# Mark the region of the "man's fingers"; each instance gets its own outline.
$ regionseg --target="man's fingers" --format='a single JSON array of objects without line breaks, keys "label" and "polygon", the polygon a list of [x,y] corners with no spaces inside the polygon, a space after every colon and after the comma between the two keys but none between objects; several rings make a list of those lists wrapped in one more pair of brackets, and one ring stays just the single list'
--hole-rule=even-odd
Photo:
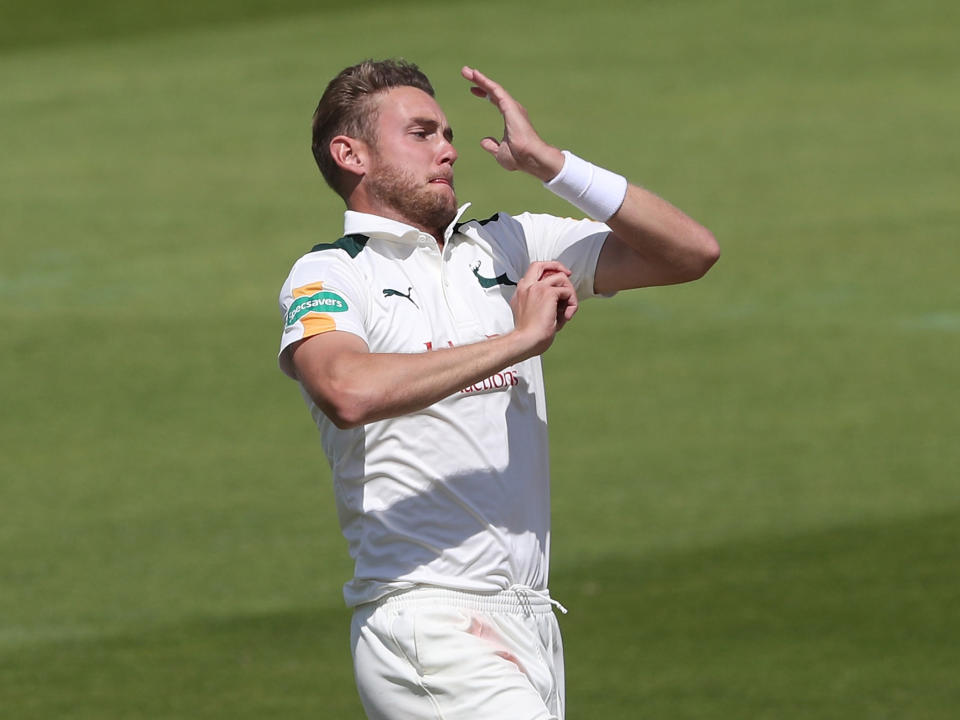
[{"label": "man's fingers", "polygon": [[552,276],[556,276],[556,279],[561,282],[570,277],[571,271],[565,268],[559,269],[547,268],[542,271],[539,279],[543,280]]},{"label": "man's fingers", "polygon": [[577,300],[576,291],[572,284],[568,278],[559,274],[554,275],[540,282],[546,283],[558,293],[559,300],[576,304]]},{"label": "man's fingers", "polygon": [[537,261],[530,264],[524,274],[518,281],[516,290],[510,303],[514,316],[516,329],[528,333],[534,332],[539,338],[537,354],[544,352],[550,346],[554,337],[576,313],[578,306],[578,300],[575,289],[569,278],[570,272],[562,263],[555,261]]},{"label": "man's fingers", "polygon": [[462,66],[461,73],[463,77],[476,85],[481,90],[488,93],[496,83],[493,82],[477,69],[466,66]]},{"label": "man's fingers", "polygon": [[578,308],[578,299],[575,291],[567,278],[564,278],[565,285],[554,287],[552,291],[556,293],[556,327],[558,332],[568,321],[572,319]]},{"label": "man's fingers", "polygon": [[547,261],[535,261],[530,264],[525,272],[519,282],[524,285],[529,285],[541,279],[545,271],[550,270],[556,270],[562,267],[559,263]]},{"label": "man's fingers", "polygon": [[577,310],[579,303],[575,289],[570,280],[570,271],[558,263],[544,263],[544,265],[559,266],[559,270],[555,267],[546,267],[542,269],[538,284],[550,288],[549,292],[553,299],[556,309],[556,322],[558,331],[573,317]]},{"label": "man's fingers", "polygon": [[569,291],[571,294],[576,292],[567,276],[559,272],[555,272],[541,278],[540,282],[550,287],[556,288],[562,291]]},{"label": "man's fingers", "polygon": [[518,166],[508,147],[502,142],[497,140],[491,136],[487,136],[481,140],[480,144],[482,148],[494,157],[501,166],[508,171],[514,171],[518,169]]},{"label": "man's fingers", "polygon": [[556,288],[558,295],[558,303],[557,308],[558,322],[561,327],[567,321],[572,318],[576,311],[579,303],[575,289],[570,279],[570,271],[564,268],[565,271],[558,271],[546,270],[540,282],[545,282]]},{"label": "man's fingers", "polygon": [[535,261],[529,266],[525,275],[530,276],[537,280],[553,273],[560,273],[565,276],[570,276],[571,272],[568,268],[558,261]]},{"label": "man's fingers", "polygon": [[557,293],[556,299],[566,301],[572,298],[576,304],[576,292],[569,278],[571,271],[562,264],[556,261],[536,261],[531,264],[518,283],[518,292],[529,292],[536,284],[551,293]]},{"label": "man's fingers", "polygon": [[501,143],[492,137],[489,136],[482,139],[480,143],[482,148],[493,155],[497,155]]},{"label": "man's fingers", "polygon": [[471,93],[478,97],[484,98],[488,97],[488,90],[484,87],[486,78],[478,71],[465,65],[461,70],[461,75],[466,79],[474,84],[470,89]]},{"label": "man's fingers", "polygon": [[503,87],[483,74],[483,73],[476,69],[465,66],[460,70],[464,78],[474,83],[475,86],[471,88],[471,92],[478,97],[486,97],[503,112],[504,109],[504,103],[513,99]]}]

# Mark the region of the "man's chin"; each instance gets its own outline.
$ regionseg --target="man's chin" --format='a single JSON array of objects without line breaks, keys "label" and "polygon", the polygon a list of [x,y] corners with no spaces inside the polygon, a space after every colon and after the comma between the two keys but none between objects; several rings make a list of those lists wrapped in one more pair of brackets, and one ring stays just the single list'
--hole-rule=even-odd
[{"label": "man's chin", "polygon": [[456,216],[457,208],[455,204],[451,207],[448,207],[434,214],[432,218],[433,224],[439,232],[443,231],[452,223]]},{"label": "man's chin", "polygon": [[438,202],[430,210],[429,214],[433,222],[437,225],[439,230],[443,230],[455,219],[458,208],[457,199],[453,188],[449,186],[444,186],[445,190],[442,196],[437,197]]},{"label": "man's chin", "polygon": [[382,206],[391,208],[397,216],[404,218],[406,222],[438,234],[443,232],[455,218],[458,208],[456,195],[451,183],[441,182],[434,182],[419,186],[403,173],[389,169],[382,172],[376,177],[369,180],[371,194]]},{"label": "man's chin", "polygon": [[431,187],[435,188],[437,193],[440,198],[443,198],[442,202],[451,204],[455,209],[457,206],[457,202],[455,190],[451,184],[441,183],[430,183]]}]

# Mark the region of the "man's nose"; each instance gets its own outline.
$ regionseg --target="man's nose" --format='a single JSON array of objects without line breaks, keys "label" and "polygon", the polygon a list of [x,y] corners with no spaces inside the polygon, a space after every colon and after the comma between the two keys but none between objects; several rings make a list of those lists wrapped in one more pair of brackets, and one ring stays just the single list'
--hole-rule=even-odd
[{"label": "man's nose", "polygon": [[452,142],[446,139],[443,139],[443,143],[437,160],[442,164],[447,163],[452,165],[458,159],[458,154]]}]

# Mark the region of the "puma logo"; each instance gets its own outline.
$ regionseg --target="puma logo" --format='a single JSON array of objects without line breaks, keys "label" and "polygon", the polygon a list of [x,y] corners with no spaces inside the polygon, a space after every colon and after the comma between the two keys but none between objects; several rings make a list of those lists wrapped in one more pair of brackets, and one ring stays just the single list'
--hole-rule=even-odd
[{"label": "puma logo", "polygon": [[412,287],[408,287],[408,292],[405,294],[397,290],[389,288],[386,288],[382,290],[384,297],[388,297],[395,296],[402,297],[408,299],[413,305],[419,309],[419,307],[415,301],[411,298],[412,292]]}]

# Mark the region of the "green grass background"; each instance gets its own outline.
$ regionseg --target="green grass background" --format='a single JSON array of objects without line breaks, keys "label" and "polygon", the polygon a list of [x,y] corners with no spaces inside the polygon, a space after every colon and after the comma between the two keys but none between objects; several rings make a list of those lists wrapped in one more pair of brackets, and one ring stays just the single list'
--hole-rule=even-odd
[{"label": "green grass background", "polygon": [[0,25],[0,714],[5,718],[361,718],[351,677],[341,585],[351,572],[318,439],[295,387],[274,368],[280,327],[275,295],[292,261],[313,244],[338,235],[342,208],[320,179],[308,150],[310,114],[329,76],[363,57],[408,56],[430,73],[459,140],[458,191],[479,218],[500,210],[568,211],[530,178],[504,174],[478,146],[479,137],[500,131],[494,109],[470,96],[457,68],[472,63],[506,84],[526,106],[544,136],[665,195],[710,227],[722,243],[724,258],[704,280],[688,286],[646,290],[587,305],[546,356],[552,428],[555,496],[552,590],[572,611],[564,617],[570,718],[955,718],[960,704],[960,388],[960,179],[958,6],[945,0],[816,2],[742,0],[575,3],[334,3],[303,0],[175,3],[1,1]]}]

